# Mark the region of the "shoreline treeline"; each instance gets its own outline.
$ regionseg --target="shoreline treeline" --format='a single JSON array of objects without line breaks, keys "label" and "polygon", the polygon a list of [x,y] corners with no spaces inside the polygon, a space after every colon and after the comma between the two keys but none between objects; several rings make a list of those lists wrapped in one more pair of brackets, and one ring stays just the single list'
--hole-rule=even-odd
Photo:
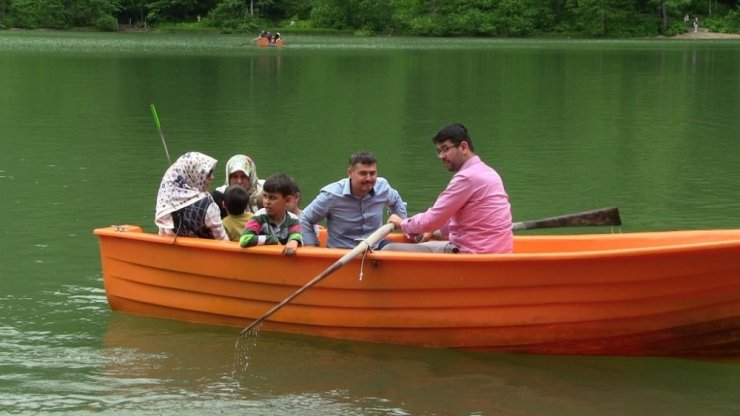
[{"label": "shoreline treeline", "polygon": [[557,36],[621,38],[663,35],[671,36],[692,30],[696,18],[701,28],[717,32],[740,33],[740,2],[736,0],[283,0],[0,0],[0,29],[16,28],[29,29],[47,28],[53,29],[93,28],[98,30],[145,29],[164,28],[188,30],[216,30],[227,33],[250,33],[265,28],[278,28],[286,32],[337,31],[362,35],[389,34],[397,35],[509,37]]}]

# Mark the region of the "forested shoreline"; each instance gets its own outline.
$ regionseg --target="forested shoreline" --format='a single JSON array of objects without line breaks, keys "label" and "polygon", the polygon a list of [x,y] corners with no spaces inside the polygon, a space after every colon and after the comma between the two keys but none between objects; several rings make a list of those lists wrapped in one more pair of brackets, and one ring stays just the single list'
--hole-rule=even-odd
[{"label": "forested shoreline", "polygon": [[332,31],[362,35],[521,37],[554,36],[617,38],[657,36],[671,36],[693,30],[695,20],[701,28],[716,32],[740,33],[740,0],[283,0],[0,0],[0,29],[87,29],[107,31],[126,30],[211,30],[226,33],[253,33],[266,28],[286,33]]}]

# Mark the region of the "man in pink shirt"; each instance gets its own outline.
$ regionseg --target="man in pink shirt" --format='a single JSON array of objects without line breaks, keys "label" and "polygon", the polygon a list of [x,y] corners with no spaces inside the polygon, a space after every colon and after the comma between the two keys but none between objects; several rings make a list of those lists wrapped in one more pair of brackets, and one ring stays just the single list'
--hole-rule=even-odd
[{"label": "man in pink shirt", "polygon": [[[391,214],[388,221],[404,232],[409,239],[421,242],[417,244],[403,243],[394,243],[386,245],[382,250],[393,251],[407,251],[445,253],[511,253],[513,246],[512,219],[509,200],[501,178],[496,171],[487,165],[475,154],[472,141],[465,127],[457,122],[443,127],[433,139],[438,156],[449,171],[454,172],[453,176],[445,190],[440,194],[434,205],[425,212],[406,219]],[[435,230],[439,230],[444,241],[428,241]]]}]

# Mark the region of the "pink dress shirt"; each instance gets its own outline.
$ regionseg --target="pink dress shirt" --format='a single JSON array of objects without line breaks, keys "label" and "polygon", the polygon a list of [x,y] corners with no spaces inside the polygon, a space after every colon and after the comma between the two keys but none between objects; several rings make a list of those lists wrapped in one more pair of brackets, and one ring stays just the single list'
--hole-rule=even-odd
[{"label": "pink dress shirt", "polygon": [[478,156],[474,156],[463,164],[460,170],[454,174],[447,187],[439,196],[433,206],[424,212],[402,221],[401,228],[406,234],[419,234],[440,229],[444,237],[457,246],[462,253],[511,253],[513,248],[512,220],[509,199],[500,176],[496,171],[482,162]]}]

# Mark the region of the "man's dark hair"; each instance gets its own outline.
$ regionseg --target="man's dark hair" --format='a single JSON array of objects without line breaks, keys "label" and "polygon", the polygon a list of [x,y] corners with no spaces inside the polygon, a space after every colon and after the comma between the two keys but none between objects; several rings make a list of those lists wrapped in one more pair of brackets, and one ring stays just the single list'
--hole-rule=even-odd
[{"label": "man's dark hair", "polygon": [[263,186],[263,191],[271,193],[280,193],[284,197],[295,195],[298,190],[298,185],[292,177],[284,174],[276,174],[267,178]]},{"label": "man's dark hair", "polygon": [[368,165],[377,164],[377,161],[375,157],[371,152],[367,151],[360,151],[351,155],[349,159],[349,166],[351,167],[357,164],[366,164]]},{"label": "man's dark hair", "polygon": [[459,146],[463,141],[467,142],[471,152],[475,152],[472,140],[469,135],[465,126],[459,123],[451,123],[442,128],[433,138],[432,140],[434,144],[440,144],[448,140],[452,142],[454,146]]},{"label": "man's dark hair", "polygon": [[246,209],[249,200],[249,196],[246,189],[240,185],[230,185],[225,189],[223,199],[227,212],[232,215],[240,215],[244,213]]}]

